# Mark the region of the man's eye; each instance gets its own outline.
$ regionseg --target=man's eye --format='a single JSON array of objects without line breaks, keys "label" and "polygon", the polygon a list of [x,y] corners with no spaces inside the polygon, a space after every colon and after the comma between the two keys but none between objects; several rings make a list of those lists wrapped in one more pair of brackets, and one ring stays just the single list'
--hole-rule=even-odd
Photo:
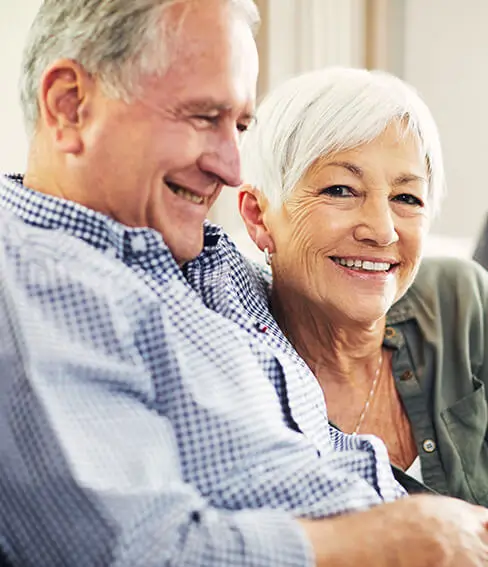
[{"label": "man's eye", "polygon": [[421,199],[411,194],[407,194],[406,193],[398,195],[397,195],[393,198],[394,200],[408,205],[413,206],[423,207],[425,205],[424,204]]},{"label": "man's eye", "polygon": [[194,118],[196,120],[202,122],[206,124],[215,125],[217,124],[220,117],[219,115],[195,115]]},{"label": "man's eye", "polygon": [[352,197],[353,195],[353,191],[350,187],[346,186],[338,185],[332,185],[334,186],[327,187],[321,190],[321,194],[326,195],[333,197],[343,198]]},{"label": "man's eye", "polygon": [[248,130],[249,126],[249,124],[245,123],[238,123],[236,126],[237,130],[240,132],[244,132]]}]

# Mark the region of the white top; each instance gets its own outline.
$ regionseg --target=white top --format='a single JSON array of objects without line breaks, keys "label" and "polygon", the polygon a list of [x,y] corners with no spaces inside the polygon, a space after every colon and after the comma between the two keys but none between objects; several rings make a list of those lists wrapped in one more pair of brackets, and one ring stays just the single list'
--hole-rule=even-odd
[{"label": "white top", "polygon": [[415,479],[420,482],[423,482],[421,467],[420,461],[420,457],[418,456],[417,456],[411,465],[406,471],[405,469],[405,473],[409,475]]}]

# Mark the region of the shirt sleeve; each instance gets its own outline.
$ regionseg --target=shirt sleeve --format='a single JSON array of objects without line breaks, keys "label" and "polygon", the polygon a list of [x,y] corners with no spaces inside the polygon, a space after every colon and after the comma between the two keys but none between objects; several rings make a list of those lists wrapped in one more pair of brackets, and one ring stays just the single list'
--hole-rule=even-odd
[{"label": "shirt sleeve", "polygon": [[[311,546],[297,522],[287,513],[273,510],[235,511],[215,509],[183,478],[172,423],[153,406],[153,385],[134,342],[134,310],[143,308],[136,293],[128,303],[128,294],[116,295],[112,274],[78,278],[64,265],[30,258],[24,262],[21,253],[4,245],[0,249],[0,534],[8,554],[18,563],[37,567],[59,565],[79,566],[110,565],[118,567],[150,566],[305,566],[314,564]],[[161,335],[161,344],[168,344]]]}]

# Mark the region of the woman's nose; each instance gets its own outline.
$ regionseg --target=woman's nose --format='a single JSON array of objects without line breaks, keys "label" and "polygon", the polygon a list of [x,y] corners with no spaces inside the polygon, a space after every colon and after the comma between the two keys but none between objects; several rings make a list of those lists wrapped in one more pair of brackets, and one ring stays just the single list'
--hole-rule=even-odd
[{"label": "woman's nose", "polygon": [[396,230],[395,221],[389,202],[389,201],[384,202],[366,203],[358,212],[358,218],[355,230],[355,236],[357,240],[370,243],[371,245],[385,247],[390,245],[398,241],[398,235]]}]

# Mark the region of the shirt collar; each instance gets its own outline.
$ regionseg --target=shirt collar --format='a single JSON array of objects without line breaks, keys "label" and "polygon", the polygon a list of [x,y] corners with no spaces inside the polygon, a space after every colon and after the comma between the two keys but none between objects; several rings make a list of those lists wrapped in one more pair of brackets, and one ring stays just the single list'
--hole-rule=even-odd
[{"label": "shirt collar", "polygon": [[414,307],[411,300],[408,290],[405,295],[400,298],[389,310],[386,319],[386,325],[393,325],[401,323],[411,319],[415,319],[415,312]]},{"label": "shirt collar", "polygon": [[[126,262],[134,256],[159,254],[163,252],[174,262],[172,255],[159,233],[149,228],[130,228],[105,215],[73,202],[35,191],[23,185],[23,176],[18,174],[0,175],[0,207],[10,211],[26,223],[37,227],[62,231],[83,240],[92,246]],[[210,254],[216,249],[222,234],[221,228],[206,221],[204,228],[204,247],[203,254]]]},{"label": "shirt collar", "polygon": [[207,220],[204,223],[204,246],[202,254],[206,255],[215,253],[217,251],[222,240],[226,239],[226,236],[223,230],[220,226],[214,224]]}]

